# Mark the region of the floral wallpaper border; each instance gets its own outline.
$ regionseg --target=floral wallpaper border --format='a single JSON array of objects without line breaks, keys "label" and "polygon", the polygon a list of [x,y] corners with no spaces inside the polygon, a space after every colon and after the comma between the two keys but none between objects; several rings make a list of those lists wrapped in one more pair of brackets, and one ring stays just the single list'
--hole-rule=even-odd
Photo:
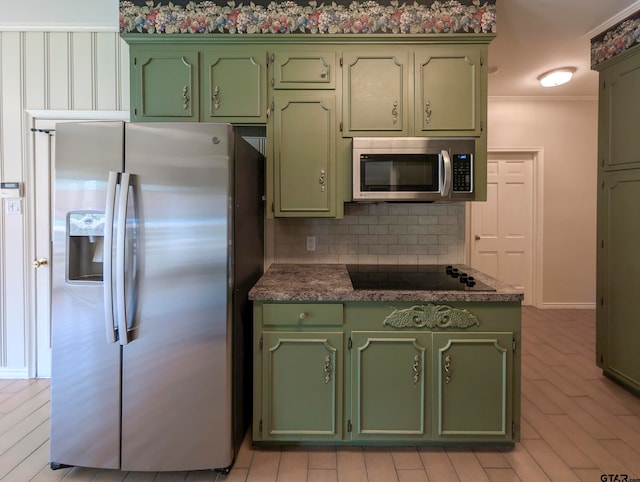
[{"label": "floral wallpaper border", "polygon": [[640,10],[629,17],[615,25],[615,26],[601,34],[591,40],[591,66],[592,68],[612,57],[619,54],[640,43]]},{"label": "floral wallpaper border", "polygon": [[230,0],[219,3],[215,1],[187,1],[121,0],[120,5],[120,33],[160,34],[379,34],[435,34],[458,33],[496,33],[496,0],[426,0],[401,3],[397,0],[387,0],[386,4],[374,0],[356,1],[335,0],[319,4],[316,0],[298,1],[274,1],[256,0],[245,3]]}]

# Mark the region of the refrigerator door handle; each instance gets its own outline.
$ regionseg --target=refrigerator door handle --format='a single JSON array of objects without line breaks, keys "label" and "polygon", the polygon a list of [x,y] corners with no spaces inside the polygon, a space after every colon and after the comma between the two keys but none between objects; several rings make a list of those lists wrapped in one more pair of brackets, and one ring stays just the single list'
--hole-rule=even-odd
[{"label": "refrigerator door handle", "polygon": [[125,345],[129,342],[127,329],[128,325],[126,317],[125,280],[125,253],[127,209],[130,183],[130,173],[123,172],[121,175],[120,186],[120,194],[118,202],[118,209],[116,241],[116,310],[118,327],[119,339],[121,345]]},{"label": "refrigerator door handle", "polygon": [[116,343],[116,331],[114,322],[113,289],[112,291],[113,273],[112,255],[113,251],[113,230],[115,202],[118,178],[118,173],[113,171],[109,172],[106,196],[107,196],[105,210],[105,225],[103,249],[103,282],[105,323],[107,343]]}]

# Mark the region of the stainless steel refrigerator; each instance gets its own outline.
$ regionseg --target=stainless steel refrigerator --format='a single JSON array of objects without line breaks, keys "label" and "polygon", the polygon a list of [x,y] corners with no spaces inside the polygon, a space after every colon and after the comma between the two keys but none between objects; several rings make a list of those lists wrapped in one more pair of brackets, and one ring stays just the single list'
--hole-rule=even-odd
[{"label": "stainless steel refrigerator", "polygon": [[78,466],[140,471],[173,471],[229,468],[246,429],[250,415],[251,315],[246,295],[263,271],[264,159],[227,124],[94,122],[57,124],[56,130],[52,281],[51,467]]}]

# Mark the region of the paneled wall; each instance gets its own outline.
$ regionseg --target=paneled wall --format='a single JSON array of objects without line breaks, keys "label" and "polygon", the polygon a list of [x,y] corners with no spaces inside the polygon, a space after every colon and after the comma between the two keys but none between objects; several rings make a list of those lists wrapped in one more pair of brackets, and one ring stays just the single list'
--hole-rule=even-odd
[{"label": "paneled wall", "polygon": [[3,200],[0,215],[0,376],[26,376],[29,336],[32,326],[27,294],[31,282],[32,228],[28,214],[31,208],[28,191],[31,156],[29,150],[31,133],[27,130],[25,109],[66,110],[127,110],[129,102],[128,75],[128,48],[116,32],[74,32],[0,31],[0,180],[5,181],[21,181],[27,194],[22,196],[22,214],[9,214]]}]

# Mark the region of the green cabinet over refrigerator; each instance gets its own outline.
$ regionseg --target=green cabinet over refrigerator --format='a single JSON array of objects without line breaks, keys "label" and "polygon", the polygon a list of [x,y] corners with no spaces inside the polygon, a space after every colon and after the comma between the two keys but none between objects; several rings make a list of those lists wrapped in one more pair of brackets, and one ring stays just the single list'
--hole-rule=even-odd
[{"label": "green cabinet over refrigerator", "polygon": [[640,109],[640,45],[636,45],[625,52],[603,62],[595,68],[599,71],[598,171],[597,231],[598,237],[597,256],[596,361],[605,374],[640,395],[640,351],[637,346],[640,339],[640,325],[635,305],[640,291],[640,257],[637,250],[640,244],[640,142],[638,131],[638,113]]}]

